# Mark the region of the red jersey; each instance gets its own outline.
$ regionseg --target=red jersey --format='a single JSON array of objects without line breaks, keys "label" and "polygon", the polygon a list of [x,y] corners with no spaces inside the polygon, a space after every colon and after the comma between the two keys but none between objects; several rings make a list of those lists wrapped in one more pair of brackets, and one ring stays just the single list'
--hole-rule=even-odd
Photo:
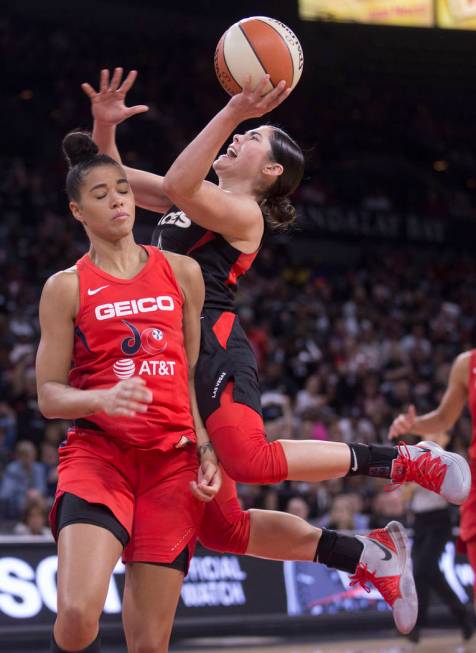
[{"label": "red jersey", "polygon": [[171,267],[163,254],[154,247],[145,246],[149,257],[143,269],[132,279],[116,278],[94,265],[87,253],[77,263],[80,298],[79,309],[75,322],[75,333],[72,368],[69,375],[69,384],[80,389],[105,389],[114,386],[118,381],[135,376],[142,377],[153,394],[153,400],[146,413],[138,413],[133,417],[110,416],[102,412],[91,415],[86,418],[110,436],[142,449],[171,449],[184,437],[196,441],[190,406],[188,384],[188,364],[184,347],[182,324],[183,297]]},{"label": "red jersey", "polygon": [[461,515],[460,528],[460,537],[464,542],[468,542],[476,537],[476,350],[472,350],[470,358],[468,384],[468,403],[472,419],[472,441],[469,450],[469,460],[472,476],[472,480],[471,489],[468,498],[461,507],[460,511]]},{"label": "red jersey", "polygon": [[471,352],[469,364],[468,394],[468,403],[472,419],[472,440],[469,451],[470,459],[472,461],[476,460],[476,349]]}]

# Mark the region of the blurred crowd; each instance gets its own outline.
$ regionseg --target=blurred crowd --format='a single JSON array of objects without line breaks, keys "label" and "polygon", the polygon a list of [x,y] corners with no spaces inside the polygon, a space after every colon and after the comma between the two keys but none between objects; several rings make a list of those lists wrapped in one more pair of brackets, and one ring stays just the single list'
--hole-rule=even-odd
[{"label": "blurred crowd", "polygon": [[[37,410],[34,360],[38,337],[37,305],[41,288],[48,275],[71,265],[84,253],[85,241],[78,225],[68,215],[59,142],[69,129],[90,124],[88,103],[78,87],[82,81],[96,82],[100,67],[117,64],[140,69],[141,74],[131,102],[146,102],[151,108],[149,114],[120,127],[119,142],[127,163],[162,172],[194,133],[226,100],[213,75],[210,44],[187,18],[171,27],[165,16],[153,37],[138,31],[129,34],[125,45],[111,34],[95,41],[94,34],[79,28],[41,27],[7,18],[0,19],[0,51],[6,63],[5,98],[0,109],[5,130],[0,165],[0,531],[35,534],[46,533],[46,515],[55,490],[59,446],[69,425],[61,420],[46,421]],[[291,259],[286,242],[269,241],[239,291],[239,313],[259,361],[263,392],[263,410],[269,438],[303,438],[340,441],[385,442],[391,419],[413,401],[419,413],[433,408],[441,396],[454,355],[474,345],[476,325],[476,270],[473,260],[457,252],[376,251],[349,268],[322,269],[319,262],[298,265]],[[462,122],[430,106],[410,92],[403,96],[389,86],[376,92],[369,84],[350,80],[344,91],[337,84],[320,87],[304,77],[300,90],[279,112],[279,120],[309,151],[308,175],[296,199],[321,205],[337,204],[383,211],[409,211],[444,220],[475,218],[476,196],[474,123]],[[239,487],[243,506],[283,509],[323,525],[346,529],[380,526],[393,516],[405,521],[406,507],[400,491],[384,492],[385,482],[356,478],[315,484],[286,482],[276,487]],[[467,414],[452,433],[452,447],[464,451],[470,439],[471,427]],[[148,242],[154,219],[142,213],[138,221],[138,240]]]}]

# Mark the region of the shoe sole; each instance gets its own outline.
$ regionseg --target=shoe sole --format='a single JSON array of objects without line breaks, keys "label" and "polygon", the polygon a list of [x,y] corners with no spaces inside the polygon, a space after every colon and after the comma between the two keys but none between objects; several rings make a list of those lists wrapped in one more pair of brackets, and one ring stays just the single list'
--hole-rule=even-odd
[{"label": "shoe sole", "polygon": [[405,529],[398,521],[391,521],[385,528],[395,544],[397,551],[397,555],[401,570],[400,589],[401,597],[394,602],[392,609],[395,623],[399,632],[405,635],[410,633],[415,627],[418,615],[418,601],[415,584],[410,566],[410,562],[408,554],[408,540]]},{"label": "shoe sole", "polygon": [[[439,494],[449,502],[455,505],[461,505],[467,498],[469,494],[471,486],[471,473],[470,468],[466,460],[461,455],[446,451],[434,442],[424,441],[418,444],[430,450],[441,457],[443,463],[449,459],[452,463],[451,468],[456,469],[459,473],[459,481],[457,484],[458,491],[453,493],[451,496],[441,491]],[[444,480],[442,486],[444,486]]]}]

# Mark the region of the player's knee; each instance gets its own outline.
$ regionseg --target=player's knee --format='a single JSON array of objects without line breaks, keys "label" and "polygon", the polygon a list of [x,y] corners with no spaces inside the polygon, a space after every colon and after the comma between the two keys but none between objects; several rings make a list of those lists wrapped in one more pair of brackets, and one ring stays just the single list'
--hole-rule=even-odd
[{"label": "player's knee", "polygon": [[209,520],[208,524],[206,519],[199,532],[199,541],[205,547],[211,550],[223,553],[238,554],[244,554],[248,547],[250,527],[250,517],[248,512],[240,511],[234,515],[228,517],[226,522],[221,519],[219,528],[216,527],[216,522]]},{"label": "player's knee", "polygon": [[130,653],[167,653],[169,642],[169,633],[155,633],[154,637],[142,636],[134,638],[132,642],[129,642],[129,649]]},{"label": "player's knee", "polygon": [[221,458],[220,461],[228,475],[235,481],[239,483],[250,484],[274,484],[280,482],[286,478],[286,472],[283,465],[278,451],[274,443],[269,443],[263,440],[253,443],[247,443],[246,451],[246,455],[229,459]]},{"label": "player's knee", "polygon": [[90,603],[77,598],[73,598],[59,602],[56,629],[59,641],[68,642],[68,649],[73,646],[79,650],[89,645],[95,638],[97,634],[100,612],[93,607]]}]

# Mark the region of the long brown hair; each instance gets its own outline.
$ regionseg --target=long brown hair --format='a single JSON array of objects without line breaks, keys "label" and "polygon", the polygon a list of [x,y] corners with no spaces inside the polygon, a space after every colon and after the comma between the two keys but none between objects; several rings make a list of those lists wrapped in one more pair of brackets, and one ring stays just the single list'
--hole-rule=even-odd
[{"label": "long brown hair", "polygon": [[271,125],[272,134],[270,140],[272,161],[283,165],[283,173],[276,180],[267,191],[260,205],[266,221],[273,229],[287,229],[296,219],[296,210],[288,197],[298,188],[303,176],[305,163],[304,155],[298,144],[281,128]]}]

